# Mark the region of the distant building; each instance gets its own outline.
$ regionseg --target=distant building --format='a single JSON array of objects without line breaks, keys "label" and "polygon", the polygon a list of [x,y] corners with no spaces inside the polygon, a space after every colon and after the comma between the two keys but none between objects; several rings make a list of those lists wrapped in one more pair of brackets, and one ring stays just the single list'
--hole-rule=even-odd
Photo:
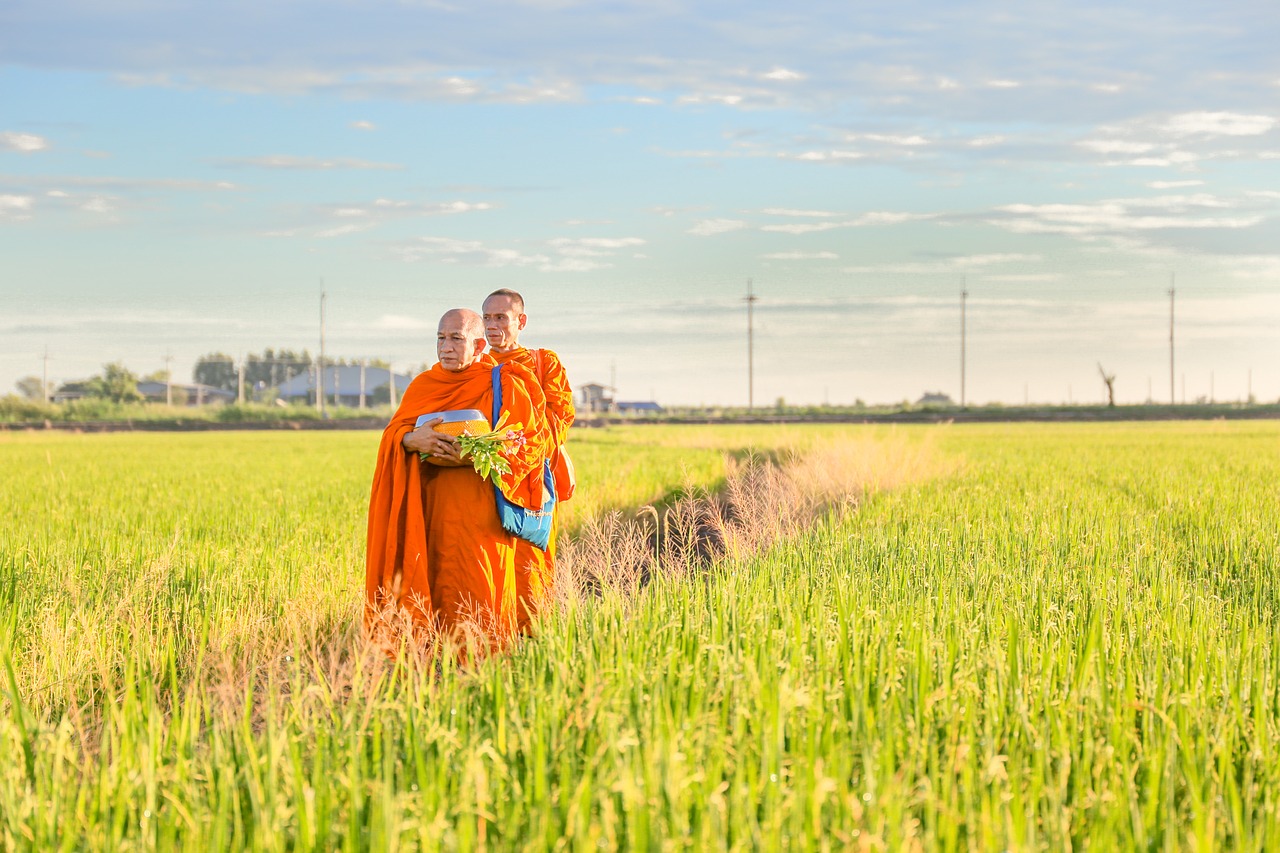
[{"label": "distant building", "polygon": [[[196,383],[172,383],[174,403],[182,405],[193,406],[230,403],[237,399],[237,393],[207,385]],[[165,382],[148,380],[138,382],[137,387],[139,392],[147,402],[164,403],[170,398]]]},{"label": "distant building", "polygon": [[[333,402],[336,394],[338,405],[359,409],[363,395],[365,407],[388,401],[389,383],[392,373],[386,368],[355,365],[333,365],[323,368],[325,402]],[[315,403],[315,369],[290,378],[279,386],[278,397],[288,402]],[[413,377],[395,373],[395,393],[389,397],[398,401]]]},{"label": "distant building", "polygon": [[620,401],[615,404],[615,410],[621,414],[634,416],[647,415],[655,415],[663,413],[664,409],[658,403],[651,401]]},{"label": "distant building", "polygon": [[589,413],[606,413],[613,410],[614,404],[613,397],[605,392],[611,391],[608,387],[595,383],[589,383],[580,387],[580,393],[579,408]]},{"label": "distant building", "polygon": [[[191,406],[218,404],[224,404],[235,401],[237,394],[223,389],[196,383],[173,383],[175,404]],[[63,383],[51,396],[52,402],[61,404],[92,397],[88,390],[90,380],[79,380]],[[146,402],[166,403],[167,398],[165,382],[148,380],[137,382],[137,389]]]},{"label": "distant building", "polygon": [[931,405],[950,406],[954,405],[953,400],[946,394],[942,392],[925,392],[921,398],[917,401],[916,405]]},{"label": "distant building", "polygon": [[86,387],[88,384],[88,380],[78,380],[64,383],[57,388],[51,396],[52,402],[60,404],[79,400],[89,396]]}]

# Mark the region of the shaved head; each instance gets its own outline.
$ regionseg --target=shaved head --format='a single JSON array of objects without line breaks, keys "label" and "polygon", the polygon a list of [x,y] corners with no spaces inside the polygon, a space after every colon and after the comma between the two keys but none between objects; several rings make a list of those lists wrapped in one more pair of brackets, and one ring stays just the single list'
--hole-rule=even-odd
[{"label": "shaved head", "polygon": [[519,335],[527,323],[527,317],[524,312],[524,300],[518,292],[510,289],[500,289],[490,294],[483,302],[483,331],[493,352],[498,353],[510,352],[520,348]]},{"label": "shaved head", "polygon": [[485,300],[486,304],[492,297],[505,297],[511,300],[510,304],[517,314],[522,314],[525,310],[525,304],[523,298],[520,293],[512,289],[506,288],[502,288],[491,293]]},{"label": "shaved head", "polygon": [[439,322],[437,336],[437,353],[440,365],[445,371],[457,372],[466,369],[478,358],[485,348],[485,335],[483,322],[479,314],[467,308],[458,308],[445,312]]},{"label": "shaved head", "polygon": [[442,316],[437,329],[442,331],[447,325],[462,329],[471,338],[484,338],[483,322],[480,314],[467,308],[456,308],[448,311]]}]

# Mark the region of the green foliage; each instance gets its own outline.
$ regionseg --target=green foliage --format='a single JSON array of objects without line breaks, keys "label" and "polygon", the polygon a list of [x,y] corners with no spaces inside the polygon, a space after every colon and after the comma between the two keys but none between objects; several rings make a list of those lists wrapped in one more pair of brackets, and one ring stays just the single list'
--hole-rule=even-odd
[{"label": "green foliage", "polygon": [[58,407],[35,400],[10,394],[0,398],[0,422],[37,422],[58,417],[59,413]]},{"label": "green foliage", "polygon": [[34,376],[28,376],[20,379],[15,383],[17,389],[23,398],[28,400],[44,402],[45,397],[45,391],[44,384],[41,378]]},{"label": "green foliage", "polygon": [[103,373],[88,380],[83,387],[89,396],[109,401],[113,403],[129,403],[140,402],[143,398],[137,387],[138,377],[130,371],[119,361],[104,365]]},{"label": "green foliage", "polygon": [[[966,460],[958,475],[878,495],[761,558],[722,565],[707,579],[655,582],[631,600],[609,596],[548,618],[511,654],[465,668],[361,658],[356,654],[368,479],[379,433],[91,435],[0,434],[0,486],[10,513],[0,539],[0,848],[402,849],[1274,849],[1280,842],[1280,763],[1273,744],[1280,724],[1280,426],[1273,423],[930,427],[943,453]],[[586,429],[572,435],[583,512],[599,506],[599,494],[634,504],[681,486],[680,458],[704,485],[718,477],[721,449],[813,442],[816,436],[875,437],[875,429],[744,427]]]},{"label": "green foliage", "polygon": [[238,387],[238,373],[234,357],[224,353],[216,352],[199,357],[193,369],[193,381],[197,384],[201,384],[229,391],[236,391]]}]

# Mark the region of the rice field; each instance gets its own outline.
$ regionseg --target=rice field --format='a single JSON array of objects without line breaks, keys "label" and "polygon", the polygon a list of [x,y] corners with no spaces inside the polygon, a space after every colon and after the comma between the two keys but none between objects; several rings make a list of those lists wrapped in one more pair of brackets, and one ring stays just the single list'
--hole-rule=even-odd
[{"label": "rice field", "polygon": [[[725,460],[752,451],[810,458],[806,478],[817,479],[844,443],[862,447],[859,498],[763,553],[730,555],[703,576],[660,576],[637,593],[574,599],[544,619],[537,638],[465,670],[365,655],[353,624],[362,587],[364,512],[376,433],[0,434],[0,820],[0,849],[480,850],[484,849],[1267,850],[1280,846],[1280,423],[918,427],[641,427],[575,432],[572,443],[581,484],[565,529],[583,532],[591,515],[667,499],[686,488],[718,486],[733,467]],[[903,446],[914,447],[917,470],[898,476]]]}]

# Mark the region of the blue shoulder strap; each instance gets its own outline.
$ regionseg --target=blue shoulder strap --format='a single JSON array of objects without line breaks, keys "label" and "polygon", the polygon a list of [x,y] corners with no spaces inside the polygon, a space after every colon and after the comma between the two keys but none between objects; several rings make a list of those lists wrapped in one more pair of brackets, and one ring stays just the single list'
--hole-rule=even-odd
[{"label": "blue shoulder strap", "polygon": [[491,371],[492,383],[492,405],[491,428],[495,428],[499,420],[502,402],[501,377],[500,379],[501,364],[497,364]]}]

